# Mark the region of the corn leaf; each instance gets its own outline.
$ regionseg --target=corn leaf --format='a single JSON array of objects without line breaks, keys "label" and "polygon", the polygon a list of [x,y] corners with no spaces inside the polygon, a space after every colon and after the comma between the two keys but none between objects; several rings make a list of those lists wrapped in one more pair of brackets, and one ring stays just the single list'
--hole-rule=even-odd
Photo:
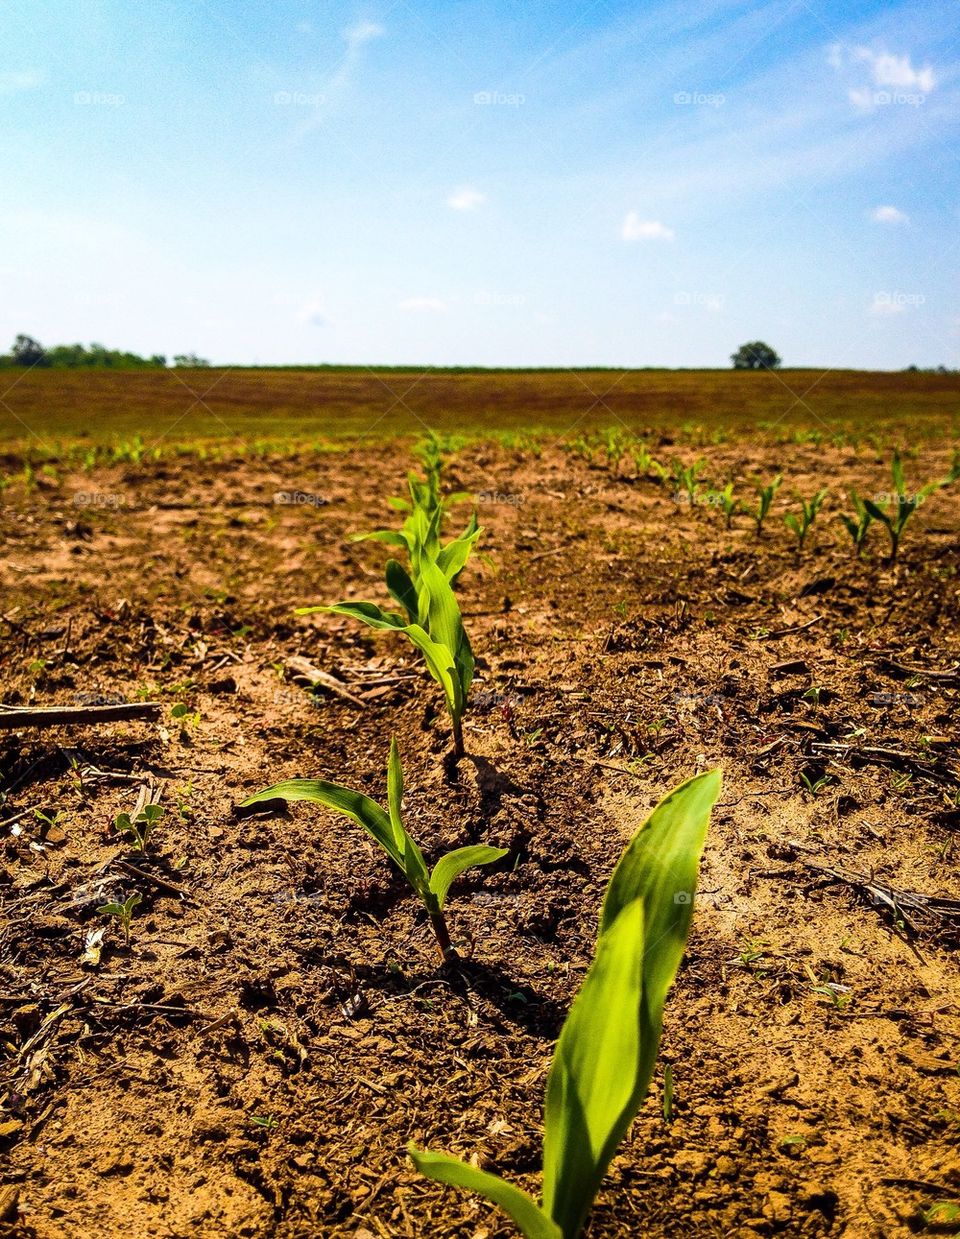
[{"label": "corn leaf", "polygon": [[863,501],[866,512],[875,520],[880,522],[890,529],[892,525],[891,519],[889,515],[873,501],[869,499],[864,499]]},{"label": "corn leaf", "polygon": [[556,1048],[546,1091],[543,1182],[543,1206],[566,1239],[577,1239],[606,1169],[636,1112],[647,1085],[647,1059],[654,1057],[645,1041],[646,1029],[640,1015],[643,997],[644,903],[639,897],[628,904],[598,941],[595,957],[565,1023]]},{"label": "corn leaf", "polygon": [[392,736],[388,764],[388,797],[389,815],[396,844],[402,856],[404,872],[414,888],[422,897],[428,888],[429,876],[425,861],[419,846],[406,830],[402,823],[401,810],[403,791],[403,772],[396,738]]},{"label": "corn leaf", "polygon": [[454,593],[442,571],[436,564],[424,564],[419,579],[419,621],[433,639],[447,648],[453,655],[464,704],[472,681],[474,666],[474,659],[468,638],[463,626],[461,614]]},{"label": "corn leaf", "polygon": [[[434,639],[418,624],[408,624],[397,614],[384,611],[374,603],[366,602],[348,603],[344,602],[329,606],[317,606],[297,609],[296,614],[302,615],[324,612],[348,616],[375,628],[401,632],[421,651],[430,673],[444,691],[447,707],[452,717],[456,719],[461,718],[465,704],[465,692],[462,687],[461,676],[452,651]],[[440,578],[452,598],[452,592],[440,573]]]},{"label": "corn leaf", "polygon": [[436,560],[437,565],[444,574],[448,582],[453,581],[465,565],[477,540],[482,532],[482,528],[477,523],[476,514],[473,514],[464,532],[440,550]]},{"label": "corn leaf", "polygon": [[352,535],[350,541],[357,542],[371,540],[408,549],[408,542],[403,533],[397,531],[384,529],[370,532]]},{"label": "corn leaf", "polygon": [[453,850],[448,853],[437,862],[430,876],[429,887],[437,899],[439,906],[442,910],[451,884],[461,873],[472,867],[495,862],[508,854],[508,850],[484,845],[472,845]]},{"label": "corn leaf", "polygon": [[544,1146],[544,1206],[568,1239],[577,1236],[606,1169],[647,1091],[659,1046],[664,1002],[681,961],[690,922],[700,857],[711,810],[722,786],[719,769],[691,779],[667,795],[629,843],[612,876],[603,904],[597,954],[560,1037],[547,1087]]},{"label": "corn leaf", "polygon": [[899,495],[905,494],[906,489],[905,478],[902,466],[901,458],[898,450],[894,450],[891,471],[896,490]]},{"label": "corn leaf", "polygon": [[388,591],[393,599],[403,607],[407,614],[410,623],[416,623],[418,615],[418,604],[417,591],[406,569],[396,560],[391,559],[387,562],[385,570],[385,578]]},{"label": "corn leaf", "polygon": [[409,1154],[420,1173],[441,1183],[474,1191],[496,1204],[512,1219],[526,1239],[563,1239],[562,1232],[529,1195],[500,1177],[472,1166],[458,1159],[443,1154],[417,1150],[412,1144],[408,1146]]},{"label": "corn leaf", "polygon": [[401,870],[405,870],[403,851],[398,845],[390,818],[377,803],[362,794],[322,780],[292,779],[274,785],[242,801],[244,807],[273,799],[314,802],[335,810],[354,820],[380,845]]}]

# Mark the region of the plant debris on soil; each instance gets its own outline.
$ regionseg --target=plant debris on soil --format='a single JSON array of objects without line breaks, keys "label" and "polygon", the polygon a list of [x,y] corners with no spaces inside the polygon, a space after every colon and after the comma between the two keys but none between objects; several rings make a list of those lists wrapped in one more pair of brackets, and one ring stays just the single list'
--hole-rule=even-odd
[{"label": "plant debris on soil", "polygon": [[[731,442],[699,450],[708,480],[786,477],[761,538],[748,518],[678,501],[669,485],[549,441],[521,448],[470,442],[450,458],[447,485],[476,494],[484,535],[458,589],[478,668],[465,726],[467,759],[450,769],[448,720],[436,687],[409,646],[334,616],[295,617],[297,605],[383,597],[381,547],[348,539],[390,521],[385,496],[403,491],[407,446],[369,443],[322,455],[204,460],[195,456],[59,466],[10,483],[0,497],[0,655],[4,706],[61,708],[159,701],[160,718],[0,731],[0,1153],[0,1236],[321,1236],[500,1239],[516,1232],[488,1203],[417,1177],[404,1152],[408,1141],[473,1159],[536,1192],[544,1081],[556,1036],[593,953],[599,902],[616,857],[649,810],[677,782],[720,763],[725,787],[710,827],[688,954],[669,1002],[656,1083],[602,1185],[588,1236],[893,1236],[950,1231],[926,1220],[934,1203],[960,1200],[960,1053],[957,698],[960,693],[960,508],[955,487],[929,498],[909,526],[895,566],[876,527],[859,561],[838,519],[848,490],[888,490],[888,453],[846,445]],[[390,735],[398,738],[406,774],[405,817],[429,858],[475,840],[511,850],[505,862],[464,875],[447,905],[460,959],[442,965],[419,906],[358,827],[314,805],[236,805],[282,777],[327,777],[382,800]],[[831,493],[800,555],[780,513],[824,484]],[[165,810],[144,852],[114,830],[115,818],[152,802]],[[947,443],[927,443],[905,465],[919,481],[946,472]],[[97,910],[137,893],[127,947],[119,921]],[[672,1066],[674,1102],[665,1122],[661,1073]],[[696,454],[685,446],[653,448],[663,458]]]}]

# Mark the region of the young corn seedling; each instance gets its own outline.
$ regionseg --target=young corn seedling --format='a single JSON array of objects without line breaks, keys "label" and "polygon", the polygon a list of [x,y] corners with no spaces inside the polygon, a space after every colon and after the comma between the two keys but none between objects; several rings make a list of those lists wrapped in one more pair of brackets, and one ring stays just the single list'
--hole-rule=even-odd
[{"label": "young corn seedling", "polygon": [[899,450],[894,450],[891,471],[895,490],[891,497],[896,503],[895,513],[888,513],[877,503],[868,499],[863,500],[864,506],[871,517],[886,527],[890,540],[890,553],[888,561],[891,565],[896,561],[903,532],[910,518],[925,499],[936,490],[951,484],[960,478],[960,459],[955,456],[953,465],[948,475],[944,478],[931,481],[912,494],[906,493],[906,485]]},{"label": "young corn seedling", "polygon": [[681,460],[677,459],[672,462],[671,479],[673,483],[676,497],[685,495],[690,506],[696,505],[699,489],[699,477],[706,465],[706,461],[701,459],[688,466],[684,465]]},{"label": "young corn seedling", "polygon": [[740,500],[734,497],[734,485],[732,481],[727,483],[723,490],[715,492],[715,502],[724,514],[726,530],[731,528],[733,518],[741,508]]},{"label": "young corn seedling", "polygon": [[699,861],[712,808],[720,791],[719,769],[687,781],[664,799],[631,841],[615,869],[604,900],[595,955],[559,1037],[547,1083],[544,1116],[542,1202],[507,1181],[448,1155],[408,1148],[419,1171],[440,1182],[478,1192],[504,1209],[527,1239],[578,1239],[608,1166],[646,1094],[652,1076],[661,1033],[664,1003],[682,958],[690,922]]},{"label": "young corn seedling", "polygon": [[758,496],[758,506],[753,515],[756,525],[757,537],[761,536],[764,521],[770,510],[773,500],[783,481],[782,475],[777,474],[768,485],[764,486],[759,483],[755,483],[755,490]]},{"label": "young corn seedling", "polygon": [[866,536],[873,519],[864,502],[855,490],[850,490],[849,497],[854,508],[854,516],[841,514],[840,519],[850,536],[856,552],[857,558],[861,557]]},{"label": "young corn seedling", "polygon": [[455,956],[444,913],[445,902],[452,882],[467,869],[497,861],[508,854],[508,850],[484,845],[473,845],[455,849],[444,856],[428,871],[422,852],[402,823],[403,772],[396,740],[392,738],[388,766],[388,813],[373,800],[355,791],[321,780],[293,779],[269,787],[244,801],[243,806],[274,799],[319,803],[350,818],[361,826],[405,876],[426,910],[442,957],[445,961]]},{"label": "young corn seedling", "polygon": [[392,596],[403,605],[406,616],[384,610],[372,602],[343,602],[328,606],[317,606],[298,609],[296,613],[302,615],[325,612],[348,616],[377,629],[391,630],[403,634],[422,654],[429,672],[442,688],[452,724],[455,757],[459,759],[464,753],[462,721],[474,672],[474,658],[454,593],[444,571],[438,563],[422,562],[415,586],[399,564],[391,559],[386,568],[388,587]]},{"label": "young corn seedling", "polygon": [[807,535],[819,512],[824,500],[828,493],[828,488],[821,488],[809,502],[798,496],[801,507],[801,513],[799,517],[793,512],[784,514],[784,522],[797,538],[797,550],[798,554],[802,551]]}]

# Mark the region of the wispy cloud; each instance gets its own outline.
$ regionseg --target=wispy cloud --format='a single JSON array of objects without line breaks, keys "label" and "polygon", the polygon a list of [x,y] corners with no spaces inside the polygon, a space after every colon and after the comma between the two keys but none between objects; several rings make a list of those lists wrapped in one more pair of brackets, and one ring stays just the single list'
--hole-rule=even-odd
[{"label": "wispy cloud", "polygon": [[445,312],[448,308],[446,302],[440,298],[430,297],[411,297],[400,302],[398,308],[410,312]]},{"label": "wispy cloud", "polygon": [[857,61],[866,62],[870,67],[874,84],[878,86],[889,86],[907,89],[915,89],[929,94],[936,87],[936,78],[932,67],[927,65],[919,69],[914,69],[909,54],[900,56],[887,52],[878,52],[865,47],[856,47],[853,52],[853,58]]},{"label": "wispy cloud", "polygon": [[11,94],[34,89],[40,85],[43,79],[43,74],[37,70],[24,70],[20,71],[0,71],[0,94]]},{"label": "wispy cloud", "polygon": [[447,205],[455,210],[463,212],[476,210],[488,200],[485,194],[470,186],[463,186],[452,192],[447,199]]},{"label": "wispy cloud", "polygon": [[905,224],[909,222],[909,218],[907,214],[896,207],[891,205],[881,205],[874,208],[871,214],[871,218],[874,222],[894,225],[901,224]]},{"label": "wispy cloud", "polygon": [[862,45],[833,44],[828,51],[828,63],[837,71],[851,71],[861,74],[865,66],[870,80],[866,83],[861,81],[848,87],[847,94],[849,100],[859,111],[870,111],[879,105],[897,101],[896,95],[904,94],[920,97],[928,95],[937,87],[937,77],[931,64],[915,67],[910,54],[899,54]]},{"label": "wispy cloud", "polygon": [[364,20],[344,29],[341,33],[346,46],[341,62],[335,70],[324,82],[320,92],[298,92],[294,97],[315,100],[312,110],[299,125],[295,136],[300,139],[321,125],[332,112],[336,111],[351,86],[362,56],[362,49],[370,42],[385,35],[385,28],[378,23]]},{"label": "wispy cloud", "polygon": [[672,240],[675,234],[673,230],[659,221],[641,219],[635,211],[631,211],[625,217],[622,227],[622,238],[627,241],[650,240]]},{"label": "wispy cloud", "polygon": [[343,31],[343,35],[350,49],[358,47],[375,38],[382,37],[385,33],[385,28],[378,23],[364,20],[356,23]]}]

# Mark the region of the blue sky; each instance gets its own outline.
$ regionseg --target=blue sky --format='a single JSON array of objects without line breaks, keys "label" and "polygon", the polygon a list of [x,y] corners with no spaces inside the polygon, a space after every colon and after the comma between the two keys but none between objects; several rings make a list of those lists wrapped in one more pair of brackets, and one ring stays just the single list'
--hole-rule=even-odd
[{"label": "blue sky", "polygon": [[739,342],[766,338],[790,365],[881,368],[960,363],[960,16],[955,2],[894,4],[870,0],[686,0],[682,3],[416,3],[412,0],[321,4],[314,0],[9,0],[0,12],[0,232],[0,348],[22,330],[48,343],[94,340],[143,352],[195,351],[218,362],[724,366]]}]

